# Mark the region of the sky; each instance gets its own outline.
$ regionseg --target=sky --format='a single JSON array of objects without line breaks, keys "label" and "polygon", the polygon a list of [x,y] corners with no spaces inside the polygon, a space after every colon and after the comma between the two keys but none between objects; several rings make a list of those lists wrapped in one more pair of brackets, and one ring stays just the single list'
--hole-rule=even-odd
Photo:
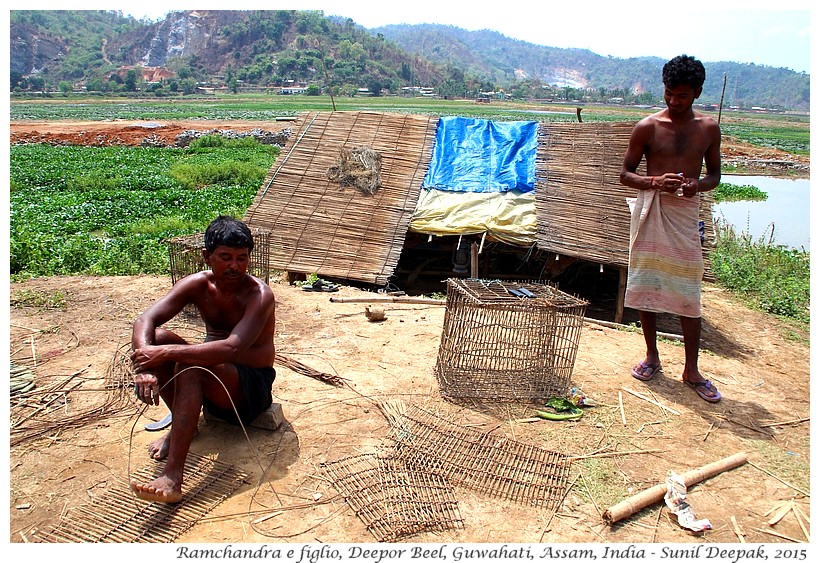
[{"label": "sky", "polygon": [[[569,2],[520,0],[514,3],[492,0],[471,2],[438,0],[375,0],[271,0],[265,1],[237,0],[230,4],[230,9],[319,9],[327,15],[347,16],[368,29],[384,25],[430,23],[451,25],[468,30],[491,29],[511,38],[553,47],[588,49],[597,54],[621,58],[655,56],[667,59],[683,53],[694,56],[705,62],[728,61],[787,68],[800,72],[810,72],[811,3],[807,0],[734,1],[730,0],[631,3]],[[137,18],[160,19],[171,10],[207,9],[227,9],[226,3],[209,0],[167,0],[163,2],[147,0],[135,4],[108,0],[104,2],[87,2],[89,8],[118,9]]]}]

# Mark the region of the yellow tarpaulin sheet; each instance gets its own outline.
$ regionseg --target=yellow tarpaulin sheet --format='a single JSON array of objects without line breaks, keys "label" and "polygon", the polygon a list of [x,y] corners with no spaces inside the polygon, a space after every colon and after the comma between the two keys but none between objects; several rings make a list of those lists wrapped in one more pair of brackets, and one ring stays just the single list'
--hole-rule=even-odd
[{"label": "yellow tarpaulin sheet", "polygon": [[523,246],[534,244],[537,228],[534,191],[525,193],[515,190],[494,193],[450,192],[432,189],[421,191],[409,228],[413,232],[440,236],[449,235],[462,235],[487,233],[489,237],[508,244]]}]

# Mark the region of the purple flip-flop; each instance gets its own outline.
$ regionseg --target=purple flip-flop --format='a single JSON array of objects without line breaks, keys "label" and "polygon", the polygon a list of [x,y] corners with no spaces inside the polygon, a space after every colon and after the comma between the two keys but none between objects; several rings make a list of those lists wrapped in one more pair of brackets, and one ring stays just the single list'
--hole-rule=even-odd
[{"label": "purple flip-flop", "polygon": [[684,382],[688,385],[704,400],[711,403],[716,403],[720,401],[722,397],[716,387],[712,384],[710,380],[706,380],[701,382]]},{"label": "purple flip-flop", "polygon": [[648,381],[652,379],[657,372],[661,370],[661,366],[660,363],[656,365],[650,364],[642,360],[639,364],[632,368],[631,373],[632,377],[642,381]]}]

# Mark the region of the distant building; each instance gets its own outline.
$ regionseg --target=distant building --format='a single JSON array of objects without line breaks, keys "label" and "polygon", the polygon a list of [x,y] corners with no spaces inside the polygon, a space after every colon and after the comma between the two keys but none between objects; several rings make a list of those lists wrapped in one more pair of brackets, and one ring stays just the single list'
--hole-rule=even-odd
[{"label": "distant building", "polygon": [[287,87],[282,87],[279,92],[281,94],[303,94],[307,91],[307,87],[297,86],[291,86]]}]

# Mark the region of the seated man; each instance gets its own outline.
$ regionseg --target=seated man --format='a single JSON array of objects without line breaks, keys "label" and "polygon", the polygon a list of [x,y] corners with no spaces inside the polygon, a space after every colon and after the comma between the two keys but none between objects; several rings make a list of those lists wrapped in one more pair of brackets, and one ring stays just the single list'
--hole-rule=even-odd
[{"label": "seated man", "polygon": [[[149,455],[155,459],[168,459],[159,478],[149,483],[131,482],[130,486],[137,496],[145,500],[174,503],[182,498],[183,469],[191,442],[197,431],[199,416],[203,406],[211,413],[230,422],[248,424],[272,404],[271,389],[275,374],[273,367],[274,356],[275,300],[269,285],[247,273],[249,256],[254,244],[251,232],[243,222],[221,215],[205,231],[203,257],[210,270],[189,275],[175,283],[169,292],[138,317],[133,326],[131,357],[135,371],[135,393],[143,403],[158,405],[160,396],[172,412],[173,426],[166,435],[149,445]],[[176,334],[161,327],[189,304],[196,306],[206,326],[206,335],[203,343],[189,343]]]}]

